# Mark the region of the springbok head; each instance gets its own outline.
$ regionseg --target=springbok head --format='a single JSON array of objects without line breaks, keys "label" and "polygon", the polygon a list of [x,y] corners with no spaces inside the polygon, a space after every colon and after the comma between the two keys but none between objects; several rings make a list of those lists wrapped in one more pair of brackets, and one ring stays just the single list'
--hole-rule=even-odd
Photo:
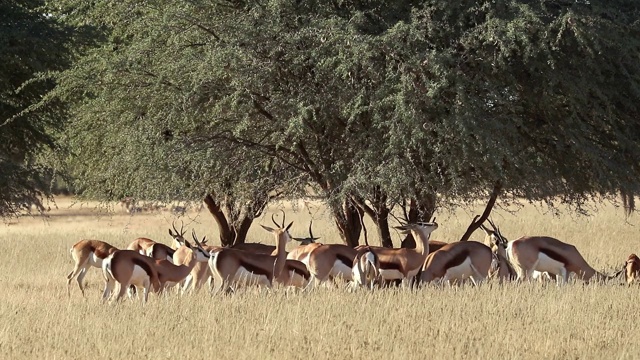
[{"label": "springbok head", "polygon": [[173,248],[178,248],[183,245],[188,246],[186,247],[191,247],[191,245],[184,237],[186,230],[184,230],[184,225],[182,221],[181,222],[181,226],[180,231],[177,230],[175,225],[175,221],[172,222],[173,231],[173,233],[171,229],[169,229],[169,234],[173,239],[174,240],[173,244]]},{"label": "springbok head", "polygon": [[488,221],[491,226],[493,230],[489,229],[482,224],[480,226],[486,235],[485,239],[485,243],[490,246],[494,253],[499,253],[503,255],[506,248],[508,244],[508,240],[502,235],[498,227],[494,223],[490,218]]}]

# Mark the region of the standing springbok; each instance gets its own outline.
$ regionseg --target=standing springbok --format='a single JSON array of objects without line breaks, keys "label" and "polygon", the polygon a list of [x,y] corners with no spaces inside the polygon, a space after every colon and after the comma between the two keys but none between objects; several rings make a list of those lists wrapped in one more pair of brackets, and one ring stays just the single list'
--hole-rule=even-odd
[{"label": "standing springbok", "polygon": [[353,271],[354,259],[358,253],[358,250],[342,244],[322,244],[315,242],[320,238],[314,236],[312,232],[312,222],[310,222],[309,231],[309,237],[303,238],[293,238],[301,244],[287,255],[287,259],[299,260],[305,264],[315,280],[319,282],[323,282],[329,279],[335,280],[340,278],[346,281],[353,281]]},{"label": "standing springbok", "polygon": [[166,287],[172,286],[184,280],[190,273],[196,263],[201,262],[207,263],[210,255],[203,249],[198,241],[194,231],[192,235],[196,245],[191,248],[183,244],[176,252],[182,258],[192,257],[188,265],[175,265],[167,260],[154,260],[131,250],[117,251],[103,262],[103,274],[106,281],[102,300],[108,300],[116,282],[120,284],[120,290],[116,300],[120,299],[131,285],[138,287],[143,287],[143,302],[147,302],[150,285],[153,285],[154,292],[160,292]]},{"label": "standing springbok", "polygon": [[[174,260],[178,260],[179,264],[175,264],[167,260],[156,260],[156,267],[162,290],[166,287],[171,287],[183,281],[187,278],[198,263],[202,263],[207,264],[211,255],[203,248],[196,235],[195,230],[192,230],[192,237],[195,245],[190,245],[185,241],[180,248],[177,249],[174,254]],[[202,241],[206,241],[206,236]]]},{"label": "standing springbok", "polygon": [[551,276],[555,276],[558,285],[566,283],[570,274],[575,273],[581,280],[588,281],[594,277],[599,281],[610,279],[618,276],[620,272],[610,276],[601,273],[592,268],[585,260],[575,246],[563,242],[555,238],[544,236],[525,236],[512,241],[507,241],[490,220],[490,224],[494,230],[493,235],[499,238],[498,244],[503,247],[509,262],[515,269],[518,281],[535,278],[546,272]]},{"label": "standing springbok", "polygon": [[309,283],[310,275],[305,265],[298,261],[286,259],[285,247],[287,243],[291,241],[288,231],[291,227],[292,223],[287,226],[275,229],[262,225],[264,229],[274,234],[276,240],[277,256],[257,254],[229,248],[224,248],[211,256],[209,263],[212,272],[218,282],[218,291],[227,289],[231,283],[248,282],[264,286],[271,287],[274,281],[289,286],[304,287]]},{"label": "standing springbok", "polygon": [[127,246],[127,250],[133,250],[158,260],[167,260],[172,261],[172,257],[175,250],[183,244],[188,242],[184,238],[185,231],[184,230],[184,225],[182,222],[180,231],[177,230],[175,226],[175,222],[171,222],[174,232],[170,229],[168,231],[173,240],[173,248],[161,243],[159,243],[151,239],[142,237],[134,240]]},{"label": "standing springbok", "polygon": [[368,287],[372,290],[375,285],[380,279],[380,262],[376,254],[368,247],[363,247],[358,252],[353,261],[352,270],[352,278],[353,284]]},{"label": "standing springbok", "polygon": [[75,263],[74,268],[67,276],[67,284],[68,296],[70,296],[70,284],[73,278],[77,276],[77,282],[84,298],[85,295],[83,281],[89,268],[92,267],[101,268],[102,266],[103,260],[119,249],[105,242],[97,240],[80,240],[71,247],[70,250],[71,255]]},{"label": "standing springbok", "polygon": [[630,254],[625,264],[625,269],[624,267],[625,274],[625,278],[628,285],[630,285],[634,282],[640,283],[640,258],[634,254]]},{"label": "standing springbok", "polygon": [[461,282],[470,278],[475,285],[479,285],[488,275],[492,265],[493,259],[493,253],[489,247],[481,243],[473,241],[458,242],[451,243],[434,252],[429,254],[424,264],[420,278],[421,282],[430,282],[436,279],[442,279],[444,283]]},{"label": "standing springbok", "polygon": [[395,228],[405,233],[411,232],[416,241],[416,249],[404,248],[391,248],[369,247],[375,253],[379,259],[380,265],[380,273],[383,280],[401,280],[406,285],[411,282],[421,269],[429,252],[429,238],[431,233],[439,227],[435,219],[430,223],[419,223],[402,225]]},{"label": "standing springbok", "polygon": [[[173,264],[178,266],[183,265],[194,265],[187,277],[184,280],[181,291],[182,295],[192,287],[197,290],[201,287],[204,282],[210,279],[211,273],[208,265],[208,260],[211,252],[215,253],[222,247],[206,245],[206,235],[202,240],[198,241],[194,230],[192,230],[192,236],[197,247],[196,251],[193,250],[193,247],[186,239],[173,255]],[[199,251],[200,248],[205,253],[204,257],[198,255]],[[207,261],[201,261],[205,258]],[[179,244],[180,240],[176,239]]]},{"label": "standing springbok", "polygon": [[131,285],[143,288],[143,302],[147,302],[150,288],[153,286],[153,291],[158,293],[161,289],[161,285],[156,265],[154,260],[133,250],[118,250],[104,260],[102,264],[103,275],[105,280],[105,287],[102,298],[104,301],[108,300],[116,282],[120,285],[116,301],[120,301]]}]

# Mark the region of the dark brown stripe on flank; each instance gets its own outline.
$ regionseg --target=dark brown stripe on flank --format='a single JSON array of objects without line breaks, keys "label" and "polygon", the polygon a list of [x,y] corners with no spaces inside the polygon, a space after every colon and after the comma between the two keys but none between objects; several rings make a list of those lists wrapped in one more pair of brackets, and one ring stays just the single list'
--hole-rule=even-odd
[{"label": "dark brown stripe on flank", "polygon": [[402,264],[394,262],[386,262],[381,260],[380,263],[380,268],[386,270],[391,270],[393,269],[398,270],[403,273]]},{"label": "dark brown stripe on flank", "polygon": [[290,268],[295,273],[305,278],[305,280],[309,280],[310,276],[310,274],[306,266],[302,263],[298,261],[287,261],[287,264]]},{"label": "dark brown stripe on flank", "polygon": [[266,270],[263,269],[259,267],[257,267],[250,263],[241,261],[240,265],[248,271],[257,275],[262,275],[266,276],[269,280],[270,281],[272,281],[272,275],[271,273],[272,269]]},{"label": "dark brown stripe on flank", "polygon": [[346,266],[351,268],[353,265],[353,259],[351,259],[348,257],[342,254],[336,254],[336,258]]},{"label": "dark brown stripe on flank", "polygon": [[460,252],[451,259],[445,264],[445,269],[449,269],[450,268],[455,267],[463,263],[469,255],[469,250],[465,250]]},{"label": "dark brown stripe on flank", "polygon": [[565,257],[564,257],[560,254],[550,249],[546,248],[540,248],[540,252],[557,261],[562,263],[566,265],[568,263]]}]

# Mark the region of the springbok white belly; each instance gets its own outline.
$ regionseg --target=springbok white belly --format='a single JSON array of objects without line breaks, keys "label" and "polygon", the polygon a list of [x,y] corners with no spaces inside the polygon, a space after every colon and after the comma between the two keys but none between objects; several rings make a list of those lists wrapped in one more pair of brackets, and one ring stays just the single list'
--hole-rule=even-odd
[{"label": "springbok white belly", "polygon": [[336,259],[332,268],[331,267],[330,275],[334,278],[341,278],[347,281],[351,281],[352,279],[352,268],[348,266],[346,266],[343,262],[338,259]]},{"label": "springbok white belly", "polygon": [[445,271],[444,279],[451,281],[452,280],[462,281],[467,279],[476,274],[472,267],[472,261],[468,256],[462,263],[456,266],[451,267]]},{"label": "springbok white belly", "polygon": [[132,275],[129,283],[136,286],[137,287],[145,287],[150,281],[150,279],[148,275],[144,269],[137,265],[134,265],[134,267]]},{"label": "springbok white belly", "polygon": [[[534,273],[537,272],[541,273],[546,272],[551,273],[555,275],[561,275],[565,267],[563,263],[553,259],[540,251],[538,254],[538,259],[534,266],[531,270],[535,270]],[[537,277],[541,276],[537,273]]]},{"label": "springbok white belly", "polygon": [[99,257],[93,252],[91,252],[88,260],[89,264],[90,265],[94,267],[101,268],[102,268],[103,259]]},{"label": "springbok white belly", "polygon": [[251,285],[255,284],[267,286],[272,285],[266,275],[261,275],[250,272],[246,269],[244,267],[240,266],[236,272],[234,277],[234,281]]}]

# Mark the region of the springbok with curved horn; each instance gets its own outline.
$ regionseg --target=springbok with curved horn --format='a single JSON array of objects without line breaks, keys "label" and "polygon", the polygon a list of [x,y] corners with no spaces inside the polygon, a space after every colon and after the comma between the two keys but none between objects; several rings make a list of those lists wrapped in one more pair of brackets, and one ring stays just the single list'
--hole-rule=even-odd
[{"label": "springbok with curved horn", "polygon": [[406,282],[411,282],[421,269],[429,253],[429,238],[431,233],[439,227],[434,218],[431,223],[423,223],[407,224],[395,227],[405,233],[411,232],[416,240],[416,249],[404,248],[387,248],[371,247],[370,249],[376,254],[379,259],[380,265],[380,273],[383,280],[402,280],[406,285]]},{"label": "springbok with curved horn", "polygon": [[470,278],[474,284],[478,285],[487,277],[492,266],[493,258],[493,253],[489,247],[479,242],[473,241],[464,241],[451,243],[428,255],[424,264],[420,278],[421,282],[430,282],[436,279],[441,279],[445,283],[460,282]]},{"label": "springbok with curved horn", "polygon": [[630,254],[625,264],[625,269],[624,267],[625,274],[625,278],[628,285],[630,285],[634,282],[640,283],[640,258],[634,254]]},{"label": "springbok with curved horn", "polygon": [[[231,246],[230,248],[254,253],[259,254],[275,255],[276,251],[276,246],[259,243],[239,243]],[[282,226],[276,222],[275,217],[275,212],[271,217],[272,221],[276,227]],[[284,210],[280,210],[283,214],[283,220],[285,217]]]},{"label": "springbok with curved horn", "polygon": [[[186,240],[175,252],[173,256],[180,264],[175,264],[167,260],[156,260],[156,267],[162,290],[166,287],[171,287],[185,280],[193,270],[197,263],[207,263],[210,257],[210,255],[202,246],[198,240],[195,232],[192,228],[192,236],[195,246],[188,246]],[[206,236],[202,241],[206,241]]]},{"label": "springbok with curved horn", "polygon": [[515,270],[508,260],[506,252],[506,245],[498,227],[495,227],[495,231],[490,230],[481,223],[480,227],[485,233],[485,244],[490,246],[495,258],[497,270],[490,273],[489,277],[498,277],[500,283],[506,280],[507,281],[515,280],[517,278],[517,274]]},{"label": "springbok with curved horn", "polygon": [[287,254],[287,259],[297,260],[302,262],[308,266],[308,257],[310,252],[314,249],[322,244],[315,242],[321,238],[319,237],[315,237],[312,232],[312,221],[311,219],[308,231],[310,236],[301,238],[302,237],[292,237],[293,240],[298,241],[300,245]]},{"label": "springbok with curved horn", "polygon": [[175,221],[171,223],[175,233],[169,228],[169,234],[173,240],[173,248],[161,243],[159,243],[151,239],[142,237],[134,240],[127,246],[127,249],[139,252],[139,253],[153,258],[157,260],[167,260],[172,261],[172,257],[176,249],[185,243],[190,246],[184,238],[185,231],[183,231],[184,225],[181,221],[181,231],[176,230]]},{"label": "springbok with curved horn", "polygon": [[535,272],[542,273],[548,273],[555,276],[558,284],[566,283],[570,274],[575,273],[581,280],[588,281],[595,276],[598,281],[610,279],[618,276],[620,272],[611,276],[606,275],[595,270],[587,263],[575,246],[563,242],[555,238],[544,236],[525,236],[508,242],[497,229],[493,221],[488,221],[494,229],[494,236],[500,236],[499,244],[504,248],[507,258],[517,273],[517,280],[532,279]]},{"label": "springbok with curved horn", "polygon": [[67,276],[67,284],[68,296],[70,296],[70,284],[73,278],[77,276],[77,282],[84,298],[85,295],[83,281],[89,268],[92,267],[101,268],[104,259],[119,249],[103,241],[95,240],[88,240],[84,239],[77,242],[70,248],[70,252],[75,264],[74,263],[74,268]]},{"label": "springbok with curved horn", "polygon": [[310,275],[305,265],[298,261],[286,259],[285,245],[292,240],[288,232],[293,223],[291,223],[286,227],[279,227],[275,229],[262,225],[261,226],[276,237],[277,256],[251,253],[230,248],[224,248],[211,256],[209,263],[212,272],[219,282],[218,291],[225,290],[231,283],[246,282],[271,287],[274,281],[289,286],[304,287],[309,283]]}]

